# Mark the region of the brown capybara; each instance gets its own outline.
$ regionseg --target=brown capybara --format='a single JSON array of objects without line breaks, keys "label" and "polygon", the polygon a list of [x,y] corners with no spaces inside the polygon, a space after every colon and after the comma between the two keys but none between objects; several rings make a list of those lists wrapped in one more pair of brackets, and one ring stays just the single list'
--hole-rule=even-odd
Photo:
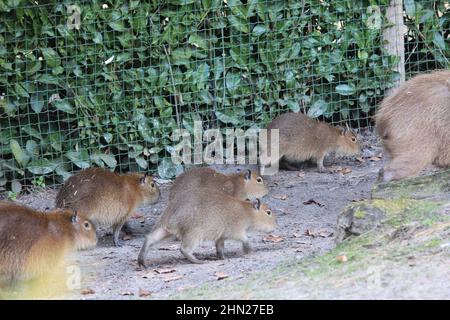
[{"label": "brown capybara", "polygon": [[356,134],[352,132],[349,128],[338,128],[309,117],[301,113],[284,113],[273,120],[267,127],[267,146],[262,146],[260,147],[267,152],[267,147],[271,145],[271,129],[279,129],[279,159],[261,158],[260,156],[261,172],[264,171],[264,167],[270,163],[270,160],[278,161],[281,168],[292,170],[298,170],[297,164],[309,160],[314,160],[317,164],[318,172],[325,172],[326,170],[323,164],[325,156],[333,152],[339,155],[355,155],[360,153],[360,146]]},{"label": "brown capybara", "polygon": [[131,216],[136,208],[143,203],[156,203],[161,195],[158,187],[151,177],[146,174],[141,174],[131,173],[122,175],[102,168],[89,168],[81,171],[72,176],[66,181],[56,197],[56,207],[76,210],[85,213],[87,217],[98,226],[107,227],[113,227],[113,237],[114,245],[121,246],[121,242],[119,238],[120,232],[125,223]]},{"label": "brown capybara", "polygon": [[265,196],[268,192],[267,188],[264,183],[262,177],[256,175],[250,170],[226,175],[218,172],[213,169],[204,167],[192,169],[183,173],[176,178],[170,192],[169,200],[172,200],[176,195],[186,191],[189,192],[198,188],[208,188],[223,191],[241,200],[260,198]]},{"label": "brown capybara", "polygon": [[40,212],[24,206],[5,201],[0,201],[0,283],[7,285],[20,281],[29,280],[44,275],[61,266],[65,256],[74,250],[79,250],[94,247],[97,242],[96,232],[93,224],[80,213],[63,210],[58,210],[51,212]]},{"label": "brown capybara", "polygon": [[139,254],[138,261],[139,265],[145,267],[145,257],[148,250],[151,246],[168,237],[175,236],[181,240],[181,252],[191,263],[203,263],[194,256],[193,252],[200,243],[207,240],[215,241],[218,259],[224,259],[224,242],[228,239],[242,241],[245,254],[251,250],[247,235],[248,231],[253,230],[264,232],[272,232],[276,226],[276,219],[271,210],[257,199],[252,202],[240,200],[222,191],[206,188],[201,188],[177,195],[169,204],[160,219],[153,231],[146,236],[145,242]]},{"label": "brown capybara", "polygon": [[446,70],[416,76],[399,87],[388,97],[384,99],[376,115],[376,128],[390,157],[390,161],[380,172],[380,179],[385,182],[393,180],[398,180],[418,174],[423,169],[433,163],[439,166],[446,167],[450,166],[450,71]]}]

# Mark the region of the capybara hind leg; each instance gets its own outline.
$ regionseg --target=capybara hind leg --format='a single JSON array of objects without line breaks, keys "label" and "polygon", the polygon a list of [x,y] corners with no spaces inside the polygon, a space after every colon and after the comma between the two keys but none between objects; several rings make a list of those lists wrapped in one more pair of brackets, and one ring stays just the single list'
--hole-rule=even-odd
[{"label": "capybara hind leg", "polygon": [[204,263],[204,262],[196,258],[193,254],[194,249],[197,247],[198,241],[197,241],[192,237],[188,235],[187,236],[183,236],[180,250],[181,252],[191,263],[200,264]]},{"label": "capybara hind leg", "polygon": [[380,177],[383,182],[388,182],[394,180],[399,180],[416,175],[428,165],[431,164],[432,160],[430,157],[426,157],[426,152],[419,155],[411,154],[411,155],[394,158],[380,171]]},{"label": "capybara hind leg", "polygon": [[120,239],[120,233],[126,221],[126,220],[119,222],[113,226],[113,242],[115,246],[120,247],[124,244],[123,243]]},{"label": "capybara hind leg", "polygon": [[140,251],[138,258],[138,262],[139,266],[146,267],[145,262],[145,257],[148,250],[151,246],[164,239],[170,236],[171,234],[161,227],[158,227],[155,229],[150,233],[146,236],[144,244]]},{"label": "capybara hind leg", "polygon": [[130,222],[125,222],[121,230],[124,236],[129,236],[133,235],[133,231],[129,223]]},{"label": "capybara hind leg", "polygon": [[216,247],[217,259],[222,260],[225,258],[224,253],[224,245],[225,239],[221,238],[215,242]]},{"label": "capybara hind leg", "polygon": [[265,164],[260,164],[259,170],[259,174],[263,176],[268,175],[272,175],[278,172],[279,170],[280,165],[280,161],[278,160],[270,162],[269,162]]}]

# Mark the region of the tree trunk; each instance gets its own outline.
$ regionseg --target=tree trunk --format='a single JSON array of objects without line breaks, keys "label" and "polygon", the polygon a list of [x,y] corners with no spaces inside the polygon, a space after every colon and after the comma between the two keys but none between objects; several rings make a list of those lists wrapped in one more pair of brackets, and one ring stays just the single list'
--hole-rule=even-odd
[{"label": "tree trunk", "polygon": [[386,14],[387,22],[390,27],[384,29],[383,33],[384,47],[386,54],[398,56],[400,59],[399,63],[393,69],[399,73],[400,77],[396,82],[393,88],[387,90],[386,95],[389,95],[394,88],[399,86],[405,82],[405,61],[404,38],[405,27],[403,21],[403,0],[391,0],[389,5],[386,9]]}]

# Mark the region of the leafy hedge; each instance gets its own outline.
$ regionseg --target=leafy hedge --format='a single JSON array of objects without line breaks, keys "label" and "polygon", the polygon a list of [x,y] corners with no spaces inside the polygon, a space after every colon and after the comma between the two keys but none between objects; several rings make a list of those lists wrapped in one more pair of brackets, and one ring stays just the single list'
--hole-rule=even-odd
[{"label": "leafy hedge", "polygon": [[[374,13],[367,8],[371,5],[385,5],[389,1],[335,1],[189,0],[143,1],[136,0],[80,1],[73,8],[73,1],[41,1],[8,0],[0,2],[0,186],[6,186],[18,191],[22,182],[41,175],[60,183],[70,171],[95,165],[125,170],[158,170],[161,176],[172,176],[175,169],[167,156],[170,149],[172,131],[179,126],[192,130],[193,121],[202,120],[205,126],[230,126],[247,128],[255,124],[265,124],[280,110],[301,110],[332,121],[351,120],[354,125],[367,125],[386,88],[391,87],[397,76],[392,70],[399,58],[383,54],[380,48],[382,29],[369,27]],[[427,60],[433,59],[437,67],[443,67],[448,57],[448,41],[443,31],[448,24],[448,10],[443,17],[436,9],[446,12],[442,3],[438,8],[431,2],[404,0],[408,5],[409,20],[418,30],[410,29],[411,36],[425,45]],[[81,9],[80,25],[74,25],[73,12]]]}]

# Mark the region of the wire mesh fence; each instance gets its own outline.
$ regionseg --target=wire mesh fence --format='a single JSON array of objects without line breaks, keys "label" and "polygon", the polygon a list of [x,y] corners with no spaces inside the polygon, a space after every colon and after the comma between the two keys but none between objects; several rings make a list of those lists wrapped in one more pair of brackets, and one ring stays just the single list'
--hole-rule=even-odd
[{"label": "wire mesh fence", "polygon": [[[373,126],[373,113],[387,91],[403,78],[419,73],[450,66],[450,3],[446,1],[385,0],[381,1],[280,1],[258,0],[78,1],[51,1],[1,0],[0,9],[0,189],[18,192],[28,185],[59,184],[73,171],[93,166],[103,166],[119,171],[158,171],[162,177],[172,177],[177,169],[170,160],[171,136],[176,127],[192,132],[195,121],[201,121],[203,128],[240,128],[263,127],[279,113],[288,111],[301,112],[335,124],[349,123],[353,127]],[[400,4],[400,25],[393,25],[386,12],[396,4]],[[388,40],[385,31],[395,27],[400,37]],[[392,52],[392,44],[400,44],[401,52]],[[404,74],[397,69],[401,62]]]}]

